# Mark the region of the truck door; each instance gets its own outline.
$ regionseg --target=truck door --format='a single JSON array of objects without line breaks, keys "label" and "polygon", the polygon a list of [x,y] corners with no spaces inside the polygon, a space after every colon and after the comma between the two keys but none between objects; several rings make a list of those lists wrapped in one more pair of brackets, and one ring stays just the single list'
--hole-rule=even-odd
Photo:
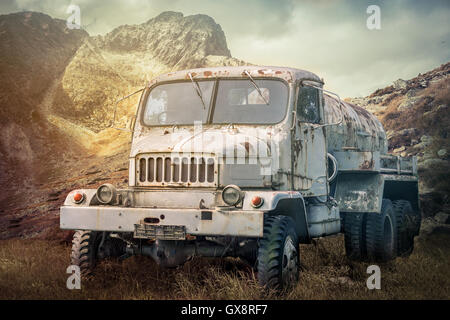
[{"label": "truck door", "polygon": [[[293,139],[292,153],[294,189],[302,192],[306,196],[326,196],[328,193],[327,170],[327,150],[324,127],[322,126],[324,117],[323,114],[323,94],[321,90],[307,85],[298,85],[296,95],[296,112],[295,131]],[[315,82],[315,86],[319,85]]]}]

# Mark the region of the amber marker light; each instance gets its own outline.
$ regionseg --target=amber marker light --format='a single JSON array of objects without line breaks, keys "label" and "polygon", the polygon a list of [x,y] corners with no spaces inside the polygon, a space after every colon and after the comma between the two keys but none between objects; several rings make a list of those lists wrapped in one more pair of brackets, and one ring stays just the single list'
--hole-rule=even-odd
[{"label": "amber marker light", "polygon": [[75,203],[81,203],[83,201],[84,197],[85,196],[81,193],[78,193],[78,192],[74,194],[73,199]]},{"label": "amber marker light", "polygon": [[262,206],[264,201],[260,196],[254,196],[251,200],[251,204],[254,208],[258,208]]}]

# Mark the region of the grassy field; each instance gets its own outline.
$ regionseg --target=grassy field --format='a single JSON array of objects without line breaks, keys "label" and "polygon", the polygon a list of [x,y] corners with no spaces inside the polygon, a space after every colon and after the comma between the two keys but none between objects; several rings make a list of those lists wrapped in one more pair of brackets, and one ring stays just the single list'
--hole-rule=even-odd
[{"label": "grassy field", "polygon": [[399,258],[390,263],[381,265],[381,290],[367,290],[366,285],[367,274],[366,269],[369,264],[348,261],[344,255],[343,236],[320,239],[314,244],[301,246],[301,272],[299,284],[290,291],[280,295],[270,292],[266,292],[256,284],[256,275],[251,269],[238,259],[195,259],[176,269],[162,270],[148,257],[133,257],[121,262],[115,261],[101,261],[93,278],[82,280],[81,290],[67,290],[66,284],[70,247],[57,241],[35,240],[0,240],[0,299],[450,299],[450,234],[447,229],[438,228],[432,233],[422,234],[416,241],[416,249],[409,258]]}]

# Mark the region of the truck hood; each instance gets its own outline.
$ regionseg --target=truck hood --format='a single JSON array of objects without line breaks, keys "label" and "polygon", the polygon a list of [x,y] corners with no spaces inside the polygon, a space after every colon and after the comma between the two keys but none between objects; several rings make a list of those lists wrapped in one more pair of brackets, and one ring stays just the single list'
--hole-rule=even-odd
[{"label": "truck hood", "polygon": [[144,153],[204,153],[215,154],[219,156],[246,157],[271,157],[271,145],[274,140],[272,128],[263,129],[249,128],[244,129],[240,128],[228,127],[230,128],[193,130],[193,128],[184,130],[180,129],[152,129],[145,133],[142,133],[134,136],[130,154],[130,157],[134,157],[139,154]]}]

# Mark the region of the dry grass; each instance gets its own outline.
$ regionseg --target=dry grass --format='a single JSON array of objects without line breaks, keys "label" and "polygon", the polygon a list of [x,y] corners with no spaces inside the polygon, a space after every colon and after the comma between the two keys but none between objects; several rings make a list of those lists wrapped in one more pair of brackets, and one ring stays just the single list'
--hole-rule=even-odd
[{"label": "dry grass", "polygon": [[381,265],[382,279],[382,289],[369,291],[366,286],[367,275],[365,271],[368,264],[348,261],[344,255],[343,236],[322,239],[311,245],[301,245],[302,266],[301,281],[293,290],[281,295],[265,291],[256,284],[254,271],[238,259],[195,259],[176,269],[162,270],[148,257],[133,257],[122,262],[112,261],[104,261],[97,267],[95,277],[82,281],[82,290],[67,290],[66,285],[68,260],[70,248],[55,241],[7,240],[0,241],[0,299],[7,299],[450,299],[450,235],[448,231],[420,237],[416,243],[416,251],[408,258],[400,258],[392,263]]}]

